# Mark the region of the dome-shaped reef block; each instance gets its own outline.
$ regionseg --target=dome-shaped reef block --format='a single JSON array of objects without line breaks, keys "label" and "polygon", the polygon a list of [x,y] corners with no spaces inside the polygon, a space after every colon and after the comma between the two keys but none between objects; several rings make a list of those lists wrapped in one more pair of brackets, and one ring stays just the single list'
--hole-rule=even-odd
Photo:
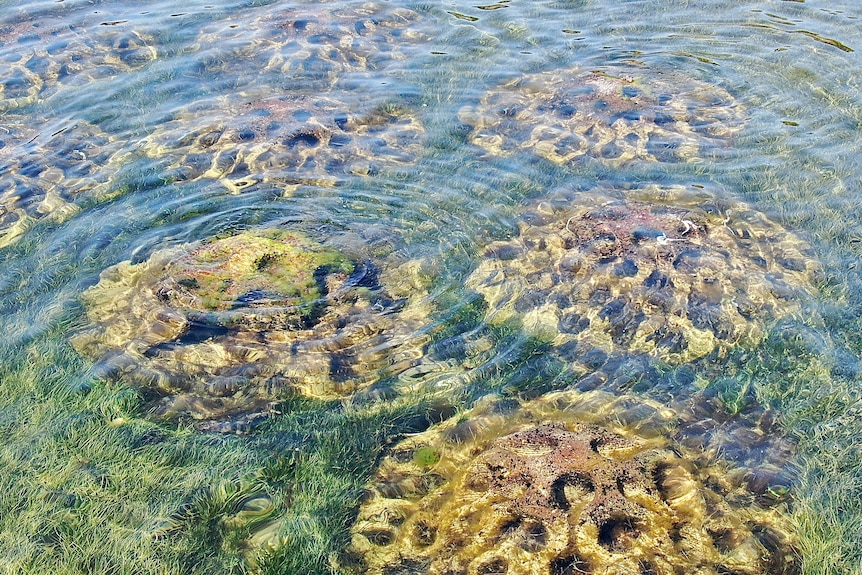
[{"label": "dome-shaped reef block", "polygon": [[45,13],[34,16],[31,9],[19,12],[11,10],[0,16],[0,112],[15,109],[38,102],[63,86],[82,86],[141,68],[158,57],[154,38],[136,29],[128,22],[114,22],[110,25],[102,25],[97,12],[89,14],[65,15],[61,20]]},{"label": "dome-shaped reef block", "polygon": [[[516,408],[504,402],[487,401],[471,411],[396,444],[380,466],[365,495],[352,530],[352,544],[346,556],[356,570],[371,575],[394,573],[544,575],[585,573],[675,575],[679,573],[788,575],[799,570],[793,539],[781,506],[762,507],[738,480],[742,474],[719,463],[702,464],[697,455],[669,442],[661,435],[645,434],[611,422],[621,404],[610,401],[601,414],[568,409],[578,402],[553,394]],[[670,414],[662,406],[643,404],[651,408],[656,431]]]},{"label": "dome-shaped reef block", "polygon": [[243,232],[232,236],[158,251],[139,265],[124,261],[102,273],[100,282],[83,293],[88,323],[70,339],[76,350],[97,362],[96,374],[136,382],[159,415],[195,418],[203,430],[241,432],[268,412],[274,403],[296,394],[322,399],[337,399],[411,366],[422,356],[427,311],[407,293],[389,292],[380,283],[389,277],[372,261],[356,261],[297,232],[273,229]]},{"label": "dome-shaped reef block", "polygon": [[367,2],[356,4],[317,3],[296,7],[277,4],[232,12],[229,19],[217,21],[202,28],[197,40],[197,71],[209,81],[221,77],[237,85],[251,83],[262,74],[272,74],[278,79],[292,78],[304,89],[326,88],[335,83],[347,73],[356,74],[383,70],[392,63],[399,63],[408,58],[407,51],[412,48],[419,49],[431,37],[427,27],[423,29],[420,15],[416,12],[384,2]]},{"label": "dome-shaped reef block", "polygon": [[341,101],[331,97],[292,95],[274,97],[248,92],[221,98],[199,101],[177,112],[145,140],[141,148],[144,154],[164,165],[167,178],[178,181],[188,181],[206,178],[218,180],[234,194],[261,182],[275,182],[287,192],[302,184],[332,186],[351,175],[366,175],[414,161],[422,153],[425,131],[417,113],[397,103]]},{"label": "dome-shaped reef block", "polygon": [[121,143],[95,126],[82,120],[60,123],[51,127],[51,131],[37,130],[25,125],[25,118],[7,114],[7,122],[0,134],[0,160],[5,165],[0,175],[0,248],[13,243],[35,222],[44,218],[50,218],[54,221],[64,221],[80,211],[77,205],[80,201],[97,201],[109,198],[118,191],[113,183],[120,166]]},{"label": "dome-shaped reef block", "polygon": [[628,190],[560,190],[535,202],[522,214],[519,237],[490,245],[466,284],[486,298],[492,323],[518,319],[528,331],[549,340],[579,361],[590,354],[643,353],[675,365],[714,353],[721,357],[735,345],[752,346],[762,340],[771,321],[800,314],[805,296],[812,287],[818,267],[806,242],[745,204],[701,188],[677,186],[650,186]]},{"label": "dome-shaped reef block", "polygon": [[470,141],[493,154],[511,155],[526,150],[557,164],[565,165],[585,156],[603,160],[616,165],[632,161],[689,162],[707,154],[715,147],[724,145],[744,125],[744,107],[723,89],[673,72],[659,73],[648,68],[631,66],[597,71],[577,68],[556,70],[526,76],[501,85],[485,94],[478,105],[463,107],[459,114],[461,122],[471,128]]}]

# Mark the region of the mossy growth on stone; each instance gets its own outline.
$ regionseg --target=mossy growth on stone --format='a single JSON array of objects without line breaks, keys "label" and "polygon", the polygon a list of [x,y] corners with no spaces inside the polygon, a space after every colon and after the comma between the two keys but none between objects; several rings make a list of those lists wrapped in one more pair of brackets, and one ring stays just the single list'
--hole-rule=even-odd
[{"label": "mossy growth on stone", "polygon": [[[702,457],[668,441],[666,434],[673,426],[673,414],[659,405],[642,402],[636,410],[647,417],[627,427],[614,420],[617,415],[626,420],[629,403],[612,399],[597,411],[595,401],[580,402],[578,394],[556,393],[519,406],[508,400],[486,399],[471,411],[397,443],[384,459],[361,504],[352,532],[352,543],[344,558],[344,567],[370,575],[406,573],[489,575],[635,574],[674,575],[681,573],[789,575],[800,571],[783,505],[763,506],[746,488],[743,471]],[[416,453],[431,448],[441,455],[431,467]]]},{"label": "mossy growth on stone", "polygon": [[708,153],[714,147],[722,145],[744,125],[744,107],[724,89],[676,73],[660,72],[645,67],[630,66],[603,70],[563,69],[529,75],[498,86],[484,95],[479,104],[465,107],[458,113],[462,123],[472,128],[469,140],[493,154],[512,155],[526,149],[556,164],[565,165],[585,156],[603,160],[616,165],[632,161],[654,161],[669,162],[692,161]]},{"label": "mossy growth on stone", "polygon": [[805,241],[743,203],[702,187],[648,186],[634,189],[559,190],[534,202],[521,216],[520,235],[512,240],[492,243],[466,284],[487,299],[490,322],[517,320],[529,331],[552,342],[566,357],[579,358],[592,351],[647,354],[674,365],[712,354],[722,357],[734,346],[754,346],[765,337],[769,325],[777,319],[802,314],[803,303],[819,268]]},{"label": "mossy growth on stone", "polygon": [[387,275],[372,261],[356,261],[295,231],[261,230],[158,251],[142,263],[122,262],[102,273],[100,282],[82,294],[88,321],[70,340],[77,351],[97,361],[97,374],[136,383],[141,388],[157,415],[195,419],[199,428],[220,431],[240,431],[269,412],[275,403],[297,394],[322,399],[337,399],[413,365],[422,356],[427,312],[421,305],[409,305],[413,294],[388,292],[379,281]]}]

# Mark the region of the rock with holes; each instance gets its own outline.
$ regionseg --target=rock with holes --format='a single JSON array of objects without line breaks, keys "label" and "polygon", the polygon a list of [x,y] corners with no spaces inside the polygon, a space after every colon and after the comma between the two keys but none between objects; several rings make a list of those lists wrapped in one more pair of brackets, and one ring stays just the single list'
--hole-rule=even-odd
[{"label": "rock with holes", "polygon": [[10,10],[0,16],[0,112],[17,108],[39,102],[65,86],[80,86],[139,69],[157,58],[154,38],[137,30],[127,22],[113,22],[108,25],[98,18],[98,12],[61,17],[45,14],[34,15],[29,8],[21,13]]},{"label": "rock with holes", "polygon": [[90,123],[81,120],[57,123],[41,131],[28,126],[24,118],[7,114],[3,132],[0,136],[0,160],[4,166],[0,173],[0,248],[12,244],[37,221],[43,218],[62,221],[75,214],[81,202],[104,200],[121,191],[113,184],[120,167],[121,143]]},{"label": "rock with holes", "polygon": [[177,112],[146,139],[142,147],[145,154],[164,163],[168,179],[185,181],[206,178],[220,181],[232,192],[239,192],[260,182],[271,182],[287,191],[301,184],[332,186],[349,175],[365,175],[414,161],[421,154],[425,133],[422,123],[413,111],[398,104],[341,101],[331,97],[291,95],[274,96],[252,93],[238,93],[229,97],[198,101]]},{"label": "rock with holes", "polygon": [[762,506],[748,489],[742,472],[668,442],[664,435],[672,426],[672,414],[660,406],[641,402],[638,412],[646,417],[629,426],[614,422],[614,414],[626,416],[622,403],[612,400],[596,411],[594,401],[578,408],[577,399],[552,394],[519,407],[504,400],[486,400],[470,412],[397,443],[382,463],[360,507],[345,564],[370,575],[402,573],[450,574],[567,575],[576,573],[641,575],[712,574],[789,574],[799,572],[792,538],[781,506]]},{"label": "rock with holes", "polygon": [[427,28],[423,30],[419,13],[386,2],[338,3],[319,2],[298,7],[279,3],[231,12],[231,18],[205,25],[198,36],[197,70],[209,83],[222,81],[234,86],[243,86],[255,83],[261,75],[271,74],[279,80],[293,83],[304,89],[317,89],[329,87],[348,73],[356,75],[371,71],[379,71],[408,58],[409,50],[423,48],[430,36]]},{"label": "rock with holes", "polygon": [[582,157],[598,158],[616,165],[632,161],[655,161],[668,162],[691,161],[724,144],[743,124],[744,108],[727,92],[721,88],[674,73],[659,74],[644,67],[632,67],[603,70],[565,69],[530,75],[508,82],[488,92],[478,105],[464,107],[459,114],[461,122],[472,128],[470,141],[491,153],[509,155],[527,150],[557,164],[568,164]]},{"label": "rock with holes", "polygon": [[600,364],[610,354],[646,354],[676,365],[712,354],[722,357],[734,346],[753,346],[763,338],[769,325],[777,319],[802,314],[801,305],[818,269],[808,247],[800,238],[743,203],[699,187],[649,186],[627,190],[559,191],[534,203],[522,216],[519,237],[492,244],[467,284],[486,298],[492,323],[518,319],[528,331],[554,342],[563,355],[578,361],[593,355]]},{"label": "rock with holes", "polygon": [[275,402],[296,394],[323,399],[340,398],[411,366],[422,356],[426,310],[413,296],[409,263],[393,270],[383,269],[370,260],[354,260],[299,233],[281,230],[263,230],[157,251],[146,261],[136,264],[125,261],[103,272],[99,283],[83,293],[88,323],[72,337],[72,344],[80,353],[97,361],[98,373],[138,383],[158,414],[194,418],[200,428],[218,431],[241,431],[267,413]]}]

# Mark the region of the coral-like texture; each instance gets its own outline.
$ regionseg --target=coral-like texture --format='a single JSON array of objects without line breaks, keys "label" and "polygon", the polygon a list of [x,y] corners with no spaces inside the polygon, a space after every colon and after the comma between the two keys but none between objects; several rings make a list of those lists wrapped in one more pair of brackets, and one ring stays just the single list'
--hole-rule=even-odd
[{"label": "coral-like texture", "polygon": [[523,215],[520,235],[513,240],[493,243],[466,284],[483,295],[489,304],[491,322],[518,318],[526,329],[581,357],[590,351],[645,353],[676,365],[714,353],[722,356],[734,345],[754,345],[762,339],[770,322],[800,312],[801,297],[811,284],[817,267],[804,241],[741,202],[729,200],[701,188],[651,186],[632,190],[559,191],[535,204]]},{"label": "coral-like texture", "polygon": [[666,441],[660,433],[671,425],[672,414],[659,406],[642,402],[638,412],[648,418],[637,429],[613,423],[615,414],[626,418],[626,402],[611,400],[597,412],[593,401],[579,407],[577,395],[552,394],[518,408],[504,401],[487,401],[460,417],[443,423],[394,446],[372,482],[353,528],[352,548],[348,554],[360,570],[371,575],[408,573],[489,575],[636,574],[787,574],[799,571],[792,540],[780,507],[761,507],[742,482],[743,473],[717,463],[698,462],[698,456]]},{"label": "coral-like texture", "polygon": [[416,12],[384,2],[369,2],[346,5],[342,2],[316,2],[297,7],[278,4],[254,8],[233,15],[230,19],[205,26],[198,36],[200,72],[211,78],[224,77],[225,81],[241,86],[253,80],[261,73],[276,73],[286,79],[294,79],[305,88],[323,88],[334,84],[345,74],[385,69],[390,63],[406,59],[405,49],[422,46],[429,36],[418,28],[420,17]]},{"label": "coral-like texture", "polygon": [[70,24],[68,20],[57,20],[43,14],[36,18],[28,12],[20,15],[12,14],[0,17],[0,112],[36,103],[63,85],[78,85],[101,80],[142,67],[158,57],[153,38],[136,30],[125,23],[115,22],[110,25],[101,25],[99,21]]},{"label": "coral-like texture", "polygon": [[23,124],[23,119],[8,113],[0,139],[0,159],[3,165],[0,171],[0,248],[13,243],[38,219],[49,217],[61,222],[77,212],[76,202],[85,199],[92,200],[105,199],[112,194],[111,180],[119,168],[118,156],[121,144],[93,125],[81,120],[51,126],[51,132],[41,132]]},{"label": "coral-like texture", "polygon": [[320,96],[296,96],[262,97],[249,93],[241,93],[228,98],[200,101],[177,113],[146,140],[142,148],[149,157],[165,161],[171,178],[179,180],[217,179],[234,193],[262,181],[277,182],[287,190],[299,184],[333,185],[348,174],[368,174],[415,160],[421,152],[425,134],[422,124],[414,113],[398,105],[367,105]]},{"label": "coral-like texture", "polygon": [[598,158],[617,164],[636,160],[659,161],[688,161],[701,156],[739,130],[743,123],[743,108],[730,94],[720,88],[672,73],[658,74],[646,68],[631,67],[604,71],[573,69],[558,70],[531,75],[506,83],[486,94],[479,105],[463,107],[459,115],[462,122],[472,128],[470,141],[494,154],[512,154],[522,150],[528,150],[556,164],[567,164],[582,156]]},{"label": "coral-like texture", "polygon": [[266,413],[274,402],[297,393],[325,400],[341,397],[412,365],[421,356],[424,340],[421,332],[425,317],[422,306],[386,291],[381,284],[381,271],[370,261],[354,262],[296,232],[270,230],[259,232],[246,232],[217,240],[158,251],[142,264],[123,262],[103,272],[100,282],[83,294],[89,324],[71,338],[77,351],[98,361],[102,372],[138,383],[154,399],[156,413],[198,419],[200,428],[226,431],[241,430],[245,424]]}]

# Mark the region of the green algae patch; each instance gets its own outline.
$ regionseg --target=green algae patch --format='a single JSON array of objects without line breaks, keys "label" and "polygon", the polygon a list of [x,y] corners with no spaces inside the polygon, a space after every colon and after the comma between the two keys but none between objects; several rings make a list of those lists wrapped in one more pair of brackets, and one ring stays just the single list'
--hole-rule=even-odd
[{"label": "green algae patch", "polygon": [[[658,575],[689,573],[792,574],[798,570],[794,539],[783,506],[759,504],[745,482],[745,471],[686,449],[668,439],[676,414],[659,404],[641,400],[638,405],[605,395],[601,409],[590,396],[557,392],[518,406],[504,400],[485,398],[474,409],[395,444],[370,483],[352,531],[353,537],[347,563],[369,575],[400,572],[445,573],[496,573],[542,575],[550,573],[650,573]],[[415,455],[431,446],[446,455],[432,468],[422,465]],[[615,421],[634,407],[643,418],[625,427]]]},{"label": "green algae patch", "polygon": [[156,289],[166,300],[190,309],[223,311],[246,305],[255,305],[255,298],[271,303],[275,301],[284,306],[303,306],[318,300],[323,295],[318,276],[322,273],[349,274],[354,270],[353,263],[339,252],[316,245],[303,235],[291,232],[274,231],[263,235],[245,233],[201,245],[166,266],[164,271],[166,278]]},{"label": "green algae patch", "polygon": [[411,262],[385,270],[370,260],[357,261],[296,231],[262,230],[158,251],[142,263],[122,262],[103,272],[98,283],[82,295],[88,322],[70,338],[75,349],[96,362],[96,375],[135,384],[147,392],[153,413],[163,417],[194,420],[199,430],[243,432],[269,415],[277,403],[298,394],[326,401],[341,398],[412,367],[423,357],[428,310],[410,280]]}]

